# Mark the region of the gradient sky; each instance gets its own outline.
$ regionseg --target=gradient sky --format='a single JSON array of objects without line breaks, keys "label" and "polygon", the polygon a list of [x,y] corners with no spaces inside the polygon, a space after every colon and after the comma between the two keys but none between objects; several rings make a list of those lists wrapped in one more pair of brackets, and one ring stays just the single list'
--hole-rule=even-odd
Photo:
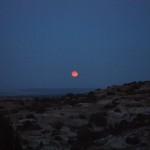
[{"label": "gradient sky", "polygon": [[[150,80],[150,0],[0,0],[0,90],[18,88],[99,88],[115,84],[121,84],[127,82],[143,80]],[[72,78],[70,74],[72,70],[76,70],[80,73],[78,78]]]}]

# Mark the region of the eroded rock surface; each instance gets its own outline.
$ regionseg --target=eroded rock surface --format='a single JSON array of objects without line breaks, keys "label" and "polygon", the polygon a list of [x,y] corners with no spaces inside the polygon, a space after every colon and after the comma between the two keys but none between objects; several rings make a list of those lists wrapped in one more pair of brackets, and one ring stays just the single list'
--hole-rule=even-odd
[{"label": "eroded rock surface", "polygon": [[1,111],[11,118],[14,129],[18,131],[22,139],[23,147],[24,150],[104,150],[119,149],[150,150],[150,84],[149,80],[144,82],[135,82],[118,86],[113,86],[104,90],[98,89],[92,92],[81,94],[70,94],[57,98],[1,98],[0,103],[0,111]]}]

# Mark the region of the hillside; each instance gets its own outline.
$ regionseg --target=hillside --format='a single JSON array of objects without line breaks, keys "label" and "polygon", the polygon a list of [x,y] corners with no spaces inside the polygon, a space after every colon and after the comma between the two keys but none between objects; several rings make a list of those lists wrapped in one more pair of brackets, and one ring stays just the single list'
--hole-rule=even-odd
[{"label": "hillside", "polygon": [[122,85],[112,86],[103,90],[97,89],[88,93],[80,94],[75,94],[71,93],[57,98],[1,98],[0,103],[0,111],[8,117],[9,116],[12,122],[13,127],[21,136],[23,148],[25,150],[112,150],[150,150],[150,81],[146,81],[144,82],[134,82]]}]

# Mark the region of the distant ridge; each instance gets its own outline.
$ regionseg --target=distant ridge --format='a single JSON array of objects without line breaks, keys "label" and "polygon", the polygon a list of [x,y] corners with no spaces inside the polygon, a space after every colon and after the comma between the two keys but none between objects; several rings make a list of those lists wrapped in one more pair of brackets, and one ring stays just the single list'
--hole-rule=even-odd
[{"label": "distant ridge", "polygon": [[60,89],[62,88],[58,89],[40,88],[28,88],[30,89],[26,89],[18,90],[10,91],[0,92],[0,96],[2,97],[9,96],[57,96],[64,95],[68,93],[76,93],[74,94],[80,93],[87,92],[91,90],[94,90],[94,88],[64,88]]}]

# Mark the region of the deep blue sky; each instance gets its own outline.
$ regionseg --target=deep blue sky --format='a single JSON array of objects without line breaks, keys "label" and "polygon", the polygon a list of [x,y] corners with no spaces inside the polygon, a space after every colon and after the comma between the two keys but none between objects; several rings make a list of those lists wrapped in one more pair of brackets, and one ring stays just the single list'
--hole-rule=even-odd
[{"label": "deep blue sky", "polygon": [[[114,84],[121,84],[125,82],[144,80],[150,80],[150,0],[1,0],[0,3],[0,90],[16,88],[95,88],[99,88]],[[72,70],[76,70],[80,73],[78,78],[72,78],[70,74]]]}]

